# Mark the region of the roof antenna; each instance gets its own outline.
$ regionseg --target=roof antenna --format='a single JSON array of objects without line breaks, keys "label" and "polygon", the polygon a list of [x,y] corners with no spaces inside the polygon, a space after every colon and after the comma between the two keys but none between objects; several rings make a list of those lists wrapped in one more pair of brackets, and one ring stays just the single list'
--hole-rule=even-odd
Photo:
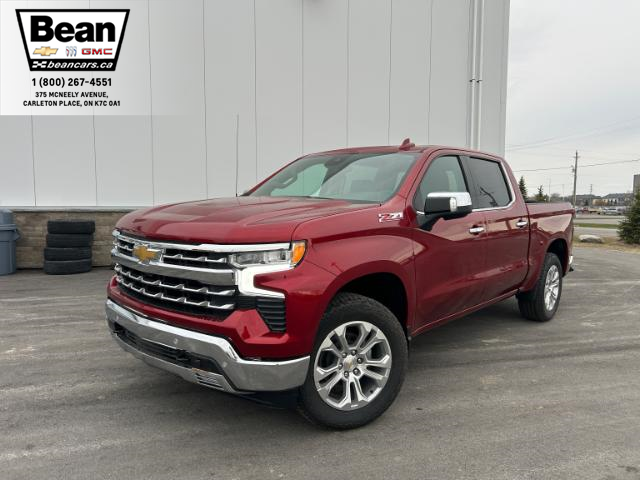
[{"label": "roof antenna", "polygon": [[409,150],[415,147],[415,143],[411,142],[410,138],[405,138],[399,148],[399,150]]}]

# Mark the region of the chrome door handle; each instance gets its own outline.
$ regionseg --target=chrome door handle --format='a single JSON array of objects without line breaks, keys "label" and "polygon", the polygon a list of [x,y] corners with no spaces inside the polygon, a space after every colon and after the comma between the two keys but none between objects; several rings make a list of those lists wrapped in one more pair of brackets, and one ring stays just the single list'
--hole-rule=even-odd
[{"label": "chrome door handle", "polygon": [[485,231],[485,227],[479,226],[475,226],[471,228],[470,227],[469,232],[470,234],[477,235]]},{"label": "chrome door handle", "polygon": [[516,225],[517,228],[526,228],[524,227],[528,226],[528,221],[526,220],[521,219],[517,221],[515,225]]}]

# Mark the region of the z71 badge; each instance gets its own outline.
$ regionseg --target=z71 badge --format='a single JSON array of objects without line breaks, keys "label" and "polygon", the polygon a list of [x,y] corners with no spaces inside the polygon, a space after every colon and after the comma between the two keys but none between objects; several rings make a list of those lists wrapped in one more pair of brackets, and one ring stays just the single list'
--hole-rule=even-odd
[{"label": "z71 badge", "polygon": [[403,219],[403,213],[401,212],[395,212],[391,213],[384,213],[378,214],[378,220],[381,224],[383,222],[398,221],[402,219]]}]

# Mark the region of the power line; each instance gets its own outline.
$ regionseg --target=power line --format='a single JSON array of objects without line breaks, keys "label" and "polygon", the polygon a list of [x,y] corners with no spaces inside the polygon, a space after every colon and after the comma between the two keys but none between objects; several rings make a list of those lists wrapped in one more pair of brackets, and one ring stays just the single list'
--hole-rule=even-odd
[{"label": "power line", "polygon": [[[561,143],[569,139],[581,138],[587,136],[595,136],[613,132],[627,128],[629,128],[628,124],[640,119],[640,115],[629,119],[620,121],[585,132],[580,132],[567,135],[556,136],[536,141],[521,144],[509,145],[506,151],[514,151],[522,149],[533,148]],[[627,125],[619,129],[613,128],[621,125]]]},{"label": "power line", "polygon": [[[591,164],[581,165],[581,168],[608,165],[621,164],[626,163],[639,162],[640,158],[637,159],[620,161],[599,163]],[[534,169],[514,170],[514,172],[533,172],[540,171],[559,170],[563,170],[571,167],[569,165],[564,167],[552,167],[548,168]]]}]

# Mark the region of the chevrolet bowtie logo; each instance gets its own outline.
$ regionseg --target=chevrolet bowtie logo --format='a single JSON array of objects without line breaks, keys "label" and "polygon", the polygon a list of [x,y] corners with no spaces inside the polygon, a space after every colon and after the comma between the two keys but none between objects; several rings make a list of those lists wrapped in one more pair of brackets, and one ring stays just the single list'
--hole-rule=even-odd
[{"label": "chevrolet bowtie logo", "polygon": [[133,256],[137,258],[140,262],[145,263],[158,259],[161,251],[158,249],[153,249],[146,246],[146,245],[139,244],[134,246],[133,251]]},{"label": "chevrolet bowtie logo", "polygon": [[39,54],[43,56],[48,56],[56,53],[58,49],[56,48],[44,47],[40,47],[42,48],[35,49],[33,53],[35,54]]}]

